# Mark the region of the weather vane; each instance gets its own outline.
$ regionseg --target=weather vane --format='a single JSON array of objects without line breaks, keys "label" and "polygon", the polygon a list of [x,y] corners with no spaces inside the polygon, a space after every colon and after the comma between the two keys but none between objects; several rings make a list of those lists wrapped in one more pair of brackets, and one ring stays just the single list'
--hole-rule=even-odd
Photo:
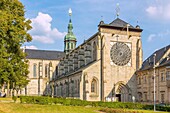
[{"label": "weather vane", "polygon": [[101,21],[103,21],[103,16],[101,16]]},{"label": "weather vane", "polygon": [[116,13],[117,19],[119,17],[120,13],[119,3],[117,3],[116,6]]}]

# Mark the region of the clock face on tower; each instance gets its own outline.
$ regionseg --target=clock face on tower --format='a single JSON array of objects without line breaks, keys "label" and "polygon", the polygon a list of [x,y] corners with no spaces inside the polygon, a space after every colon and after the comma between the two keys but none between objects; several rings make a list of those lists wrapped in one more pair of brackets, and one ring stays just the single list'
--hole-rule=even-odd
[{"label": "clock face on tower", "polygon": [[124,66],[125,65],[130,61],[131,57],[131,51],[128,45],[122,42],[118,42],[114,44],[111,48],[110,53],[111,59],[116,65],[120,66]]}]

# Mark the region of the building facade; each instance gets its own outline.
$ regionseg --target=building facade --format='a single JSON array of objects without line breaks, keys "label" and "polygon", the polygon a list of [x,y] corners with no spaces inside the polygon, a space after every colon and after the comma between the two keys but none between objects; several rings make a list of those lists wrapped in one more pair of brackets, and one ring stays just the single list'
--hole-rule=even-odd
[{"label": "building facade", "polygon": [[52,87],[50,85],[50,81],[54,80],[55,77],[57,72],[56,73],[56,68],[59,62],[60,58],[62,58],[65,54],[64,52],[56,51],[38,50],[25,49],[25,53],[26,51],[29,67],[29,72],[28,76],[29,84],[19,93],[22,95],[52,95]]},{"label": "building facade", "polygon": [[96,101],[121,101],[123,102],[132,101],[132,97],[136,97],[136,78],[135,73],[137,69],[139,69],[142,64],[142,48],[141,35],[142,29],[139,28],[139,26],[133,27],[133,26],[118,18],[117,17],[114,21],[109,24],[105,24],[102,20],[98,26],[98,32],[96,33],[82,44],[76,48],[65,55],[60,61],[57,67],[58,71],[55,80],[50,83],[54,84],[54,94],[55,96],[79,98],[83,100]]},{"label": "building facade", "polygon": [[26,57],[28,61],[29,67],[29,72],[28,77],[29,83],[26,87],[19,91],[19,95],[49,95],[53,97],[57,97],[76,98],[83,100],[94,101],[115,101],[128,102],[135,101],[149,103],[153,103],[154,99],[154,78],[155,80],[155,85],[156,103],[170,103],[170,45],[156,51],[149,57],[143,62],[143,54],[141,36],[143,31],[139,25],[135,26],[135,27],[126,22],[118,17],[119,16],[117,13],[117,18],[107,25],[104,21],[100,21],[98,27],[98,31],[92,36],[86,40],[82,44],[77,47],[76,46],[77,39],[73,32],[73,26],[71,18],[72,12],[73,11],[69,10],[69,14],[70,18],[68,26],[68,32],[64,39],[64,51],[35,50],[27,49],[24,50],[27,55]]},{"label": "building facade", "polygon": [[[156,100],[155,98],[156,103],[166,103],[170,104],[170,45],[167,46],[157,51],[156,51],[149,57],[144,61],[142,66],[140,70],[136,72],[137,76],[137,88],[138,98],[140,102],[151,103],[155,102],[154,101],[154,74],[155,76],[155,90]],[[155,75],[154,73],[155,71]]]},{"label": "building facade", "polygon": [[31,50],[27,49],[24,51],[28,54],[27,58],[29,61],[29,68],[30,72],[28,76],[30,81],[24,91],[26,95],[50,95],[58,97],[67,97],[78,98],[83,100],[94,101],[121,101],[123,102],[132,101],[132,97],[137,97],[136,86],[136,79],[135,72],[141,67],[142,63],[142,46],[141,37],[142,29],[138,26],[134,27],[121,19],[117,18],[109,24],[105,24],[102,20],[98,26],[98,32],[92,36],[82,44],[76,47],[76,38],[72,31],[73,27],[71,17],[68,26],[68,32],[64,40],[65,47],[63,52],[40,50]]},{"label": "building facade", "polygon": [[[117,18],[113,21],[111,23],[107,24],[102,21],[99,23],[97,32],[83,43],[76,48],[76,37],[72,31],[73,27],[70,16],[68,27],[68,32],[64,39],[64,52],[55,51],[39,50],[30,50],[26,49],[25,51],[28,55],[27,58],[29,61],[29,68],[30,72],[28,76],[30,81],[28,85],[25,89],[23,94],[32,95],[49,95],[57,97],[61,97],[78,98],[83,100],[94,101],[118,101],[127,102],[134,101],[152,103],[153,101],[153,76],[155,70],[156,80],[156,102],[170,103],[170,46],[165,47],[155,52],[148,58],[143,62],[143,57],[141,36],[142,30],[138,25],[135,27],[124,21],[119,18]],[[154,53],[156,55],[154,58]]]}]

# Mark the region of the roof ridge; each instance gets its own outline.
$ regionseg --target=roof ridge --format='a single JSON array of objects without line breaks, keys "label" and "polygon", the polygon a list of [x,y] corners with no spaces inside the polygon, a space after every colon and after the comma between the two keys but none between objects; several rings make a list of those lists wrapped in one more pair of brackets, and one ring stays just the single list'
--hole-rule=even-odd
[{"label": "roof ridge", "polygon": [[[144,62],[149,58],[152,56],[154,55],[152,54],[156,54],[156,53],[168,47],[169,48],[170,48],[170,44],[166,46],[154,51]],[[167,50],[168,49],[166,49],[166,50]]]},{"label": "roof ridge", "polygon": [[167,47],[170,48],[170,44],[168,45],[163,47],[155,51],[156,52],[162,49],[166,49],[165,48],[167,49]]},{"label": "roof ridge", "polygon": [[[153,65],[154,59],[154,54],[156,54],[155,61],[155,62],[157,65],[157,66],[161,65],[156,63],[160,63],[161,60],[166,53],[170,48],[170,45],[168,45],[166,46],[154,51],[148,58],[144,61],[140,70],[145,70],[153,67],[154,63]],[[165,49],[166,47],[166,51]],[[150,64],[151,62],[151,66]]]},{"label": "roof ridge", "polygon": [[132,25],[125,21],[119,18],[117,18],[110,23],[108,24],[110,25],[123,27],[128,24],[131,25],[128,27],[134,28]]},{"label": "roof ridge", "polygon": [[53,50],[47,50],[35,49],[24,49],[27,50],[37,51],[41,51],[52,52],[62,52],[65,53],[63,51]]}]

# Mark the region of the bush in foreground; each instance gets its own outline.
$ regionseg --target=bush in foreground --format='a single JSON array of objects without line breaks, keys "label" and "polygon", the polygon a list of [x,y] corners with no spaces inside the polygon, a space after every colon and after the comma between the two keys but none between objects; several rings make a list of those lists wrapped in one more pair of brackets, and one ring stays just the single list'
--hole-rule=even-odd
[{"label": "bush in foreground", "polygon": [[[60,104],[68,106],[89,106],[96,107],[113,108],[130,109],[140,109],[149,110],[153,110],[153,105],[148,105],[137,103],[133,103],[125,102],[127,103],[117,102],[101,102],[103,101],[94,102],[86,101],[78,99],[73,99],[59,98],[55,98],[39,96],[20,96],[20,101],[21,103],[36,104]],[[158,109],[156,110],[163,111],[170,111],[170,107],[166,106],[160,106],[156,107]]]},{"label": "bush in foreground", "polygon": [[99,110],[106,113],[144,113],[141,111],[132,111],[121,109],[112,109],[108,108],[110,109],[106,108],[102,108],[104,109]]}]

